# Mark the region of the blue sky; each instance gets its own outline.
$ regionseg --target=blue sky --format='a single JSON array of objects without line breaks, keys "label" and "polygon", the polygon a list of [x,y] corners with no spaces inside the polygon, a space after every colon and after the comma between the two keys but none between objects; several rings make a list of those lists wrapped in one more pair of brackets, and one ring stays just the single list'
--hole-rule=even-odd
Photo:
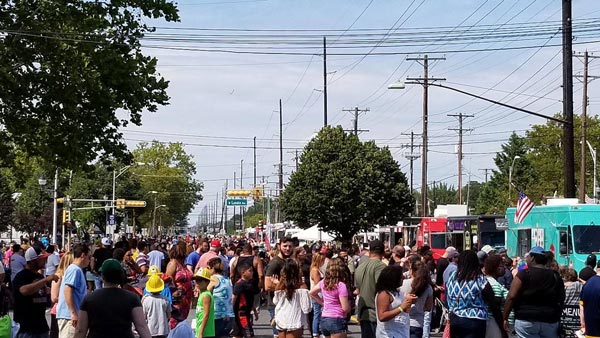
[{"label": "blue sky", "polygon": [[[544,114],[551,115],[562,111],[561,71],[562,57],[559,47],[534,48],[511,50],[464,52],[473,49],[499,49],[523,45],[538,46],[560,44],[561,1],[482,0],[326,1],[185,0],[180,2],[181,23],[156,22],[160,34],[209,34],[195,29],[211,28],[210,34],[227,34],[223,29],[259,29],[340,30],[328,32],[329,52],[335,53],[337,45],[356,29],[385,28],[397,33],[407,29],[428,28],[466,34],[483,27],[521,27],[526,23],[555,24],[557,34],[549,33],[535,40],[461,44],[453,45],[444,40],[436,41],[435,45],[398,48],[398,52],[426,51],[432,56],[446,56],[446,61],[432,62],[429,75],[447,78],[446,84]],[[257,175],[275,188],[278,157],[278,100],[283,99],[284,148],[301,148],[323,124],[322,71],[321,49],[302,49],[309,55],[254,55],[148,48],[145,52],[159,59],[159,71],[170,83],[171,104],[143,116],[143,126],[124,129],[125,138],[132,149],[139,140],[153,140],[186,143],[186,151],[194,156],[197,166],[197,178],[205,183],[204,200],[194,209],[197,213],[208,203],[214,203],[217,192],[221,193],[227,178],[231,188],[234,171],[239,178],[240,160],[244,161],[244,187],[249,189],[252,182],[252,150],[243,148],[252,145],[252,138],[257,136],[257,147],[264,148],[257,151]],[[403,172],[409,170],[402,146],[410,141],[406,133],[421,133],[422,91],[421,86],[411,86],[404,90],[386,90],[387,83],[407,77],[422,75],[422,66],[405,58],[419,54],[375,55],[392,49],[378,46],[369,56],[328,55],[328,107],[330,124],[352,128],[352,115],[341,110],[355,107],[371,109],[359,118],[359,127],[370,131],[359,136],[364,140],[375,140],[380,146],[389,145]],[[447,129],[458,127],[457,119],[446,115],[459,113],[476,115],[465,120],[464,127],[473,130],[465,134],[464,180],[484,181],[483,168],[494,168],[493,156],[513,130],[522,136],[531,124],[546,123],[543,119],[529,116],[438,88],[431,88],[429,104],[430,124],[429,181],[442,181],[457,185],[456,132]],[[574,25],[580,20],[600,19],[600,3],[596,0],[578,0],[573,3]],[[589,114],[595,115],[600,103],[595,94],[599,88],[595,81],[589,85]],[[284,150],[285,180],[293,170],[294,158],[293,150]],[[574,80],[574,113],[581,112],[581,84]],[[199,47],[192,43],[147,41],[143,44],[177,47]],[[596,30],[575,36],[577,42],[600,40],[600,33]],[[598,42],[574,46],[573,51],[600,51]],[[415,189],[420,187],[420,159],[415,164]],[[591,62],[590,73],[600,75],[600,59]],[[574,74],[582,70],[581,62],[574,60]],[[451,53],[433,54],[437,51],[455,51]],[[192,214],[191,223],[195,222],[196,214]]]}]

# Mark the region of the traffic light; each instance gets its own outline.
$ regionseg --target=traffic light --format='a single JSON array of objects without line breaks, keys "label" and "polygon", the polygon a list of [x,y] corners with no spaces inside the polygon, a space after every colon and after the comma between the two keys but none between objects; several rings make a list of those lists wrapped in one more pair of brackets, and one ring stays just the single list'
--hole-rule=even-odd
[{"label": "traffic light", "polygon": [[227,196],[230,197],[247,197],[251,195],[252,191],[248,190],[228,190],[227,192]]},{"label": "traffic light", "polygon": [[264,190],[263,186],[257,186],[252,189],[252,195],[254,200],[260,200],[263,198],[263,194]]},{"label": "traffic light", "polygon": [[61,197],[60,198],[56,198],[56,203],[59,204],[63,204],[65,199],[66,198]]},{"label": "traffic light", "polygon": [[126,200],[124,199],[117,199],[116,202],[116,208],[119,209],[124,209],[125,207]]},{"label": "traffic light", "polygon": [[70,211],[66,209],[63,209],[62,214],[62,222],[64,223],[70,220]]},{"label": "traffic light", "polygon": [[146,207],[146,201],[132,200],[126,200],[124,204],[125,207]]}]

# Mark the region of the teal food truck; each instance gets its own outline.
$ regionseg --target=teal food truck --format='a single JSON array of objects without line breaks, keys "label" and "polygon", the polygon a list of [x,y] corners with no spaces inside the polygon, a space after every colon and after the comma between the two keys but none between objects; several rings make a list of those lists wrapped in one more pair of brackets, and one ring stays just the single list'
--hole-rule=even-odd
[{"label": "teal food truck", "polygon": [[511,257],[523,257],[534,246],[541,246],[546,250],[554,252],[558,264],[571,266],[578,272],[584,267],[586,258],[590,254],[600,255],[600,205],[592,204],[578,204],[576,199],[550,199],[547,206],[534,206],[521,224],[515,224],[514,219],[516,208],[508,208],[506,214],[508,222],[508,228],[506,237],[507,243],[507,254]]}]

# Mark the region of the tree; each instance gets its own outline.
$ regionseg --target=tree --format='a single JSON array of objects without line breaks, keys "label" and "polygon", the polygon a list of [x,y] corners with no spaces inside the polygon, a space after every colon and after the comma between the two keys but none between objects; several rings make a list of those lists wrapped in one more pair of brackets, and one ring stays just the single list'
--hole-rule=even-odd
[{"label": "tree", "polygon": [[[501,145],[502,151],[497,153],[494,159],[497,169],[493,170],[489,181],[482,190],[478,198],[477,205],[475,212],[478,214],[503,214],[508,206],[516,204],[517,198],[517,191],[523,191],[535,202],[539,202],[542,198],[536,194],[536,172],[530,162],[529,148],[527,146],[525,138],[520,137],[514,133],[509,137],[508,143]],[[510,169],[514,162],[511,184],[509,189],[509,179]],[[509,190],[512,191],[509,197]]]},{"label": "tree", "polygon": [[463,201],[465,201],[469,208],[474,210],[477,208],[477,204],[478,198],[486,183],[475,181],[471,181],[462,189],[463,197]]},{"label": "tree", "polygon": [[15,202],[13,198],[13,190],[10,185],[9,181],[2,171],[0,171],[0,232],[6,231],[7,227],[13,224],[13,217],[15,206]]},{"label": "tree", "polygon": [[145,164],[137,167],[133,173],[139,181],[143,195],[136,196],[136,199],[146,199],[148,203],[146,208],[140,211],[140,220],[149,225],[152,221],[152,211],[158,206],[163,205],[167,206],[157,209],[157,215],[161,216],[163,224],[182,226],[187,224],[187,216],[193,208],[194,204],[203,198],[200,194],[204,185],[193,178],[196,173],[196,167],[192,156],[186,153],[181,143],[164,144],[157,141],[151,143],[140,143],[133,152],[134,159]]},{"label": "tree", "polygon": [[179,20],[178,12],[172,1],[164,0],[95,1],[79,0],[55,1],[16,1],[2,0],[0,10],[0,28],[2,32],[0,47],[0,132],[0,158],[4,158],[12,148],[3,145],[17,145],[30,155],[39,156],[54,167],[75,169],[93,161],[96,157],[128,159],[129,155],[119,128],[130,123],[141,125],[141,111],[155,112],[159,105],[168,104],[167,83],[156,71],[157,58],[143,56],[140,38],[153,29],[144,24],[147,19]]},{"label": "tree", "polygon": [[282,194],[281,201],[281,209],[287,219],[293,220],[303,228],[307,228],[314,224],[319,224],[320,230],[335,234],[342,241],[349,241],[358,231],[371,229],[375,224],[395,224],[412,210],[414,203],[409,191],[406,177],[392,157],[388,149],[377,147],[374,142],[361,143],[356,136],[344,132],[341,127],[325,127],[307,144],[300,158],[301,162]]},{"label": "tree", "polygon": [[432,212],[429,214],[433,214],[433,210],[439,205],[456,204],[458,195],[457,191],[454,186],[450,186],[446,183],[434,183],[434,185],[428,187],[428,196],[430,205],[429,206]]}]

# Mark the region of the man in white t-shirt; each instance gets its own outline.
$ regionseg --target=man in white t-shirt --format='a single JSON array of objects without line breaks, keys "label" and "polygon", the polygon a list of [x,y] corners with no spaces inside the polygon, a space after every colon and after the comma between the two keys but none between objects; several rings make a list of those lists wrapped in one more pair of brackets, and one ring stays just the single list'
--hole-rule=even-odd
[{"label": "man in white t-shirt", "polygon": [[54,245],[49,245],[46,250],[46,251],[49,255],[47,259],[44,275],[47,276],[55,274],[57,268],[60,262],[60,258],[56,252],[55,253],[55,249]]}]

